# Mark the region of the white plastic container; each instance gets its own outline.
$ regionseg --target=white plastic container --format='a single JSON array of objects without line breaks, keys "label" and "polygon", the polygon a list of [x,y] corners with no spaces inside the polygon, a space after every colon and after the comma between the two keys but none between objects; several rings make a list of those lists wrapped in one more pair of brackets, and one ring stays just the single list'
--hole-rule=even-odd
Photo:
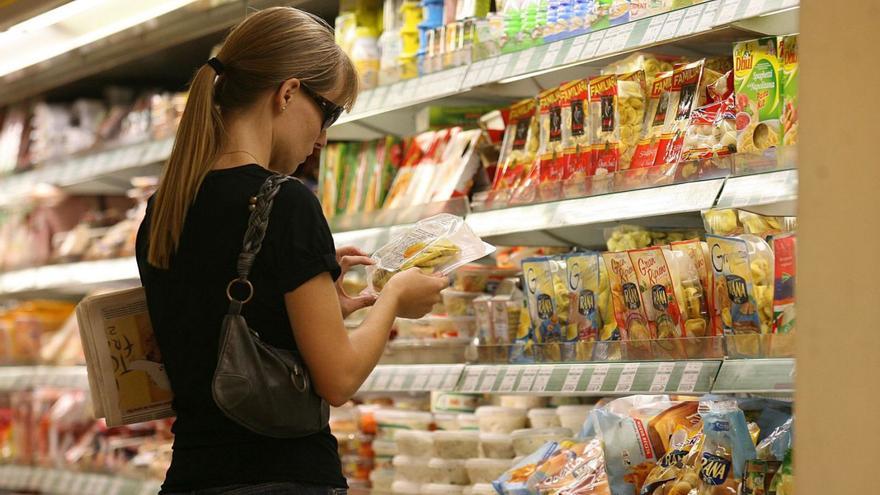
[{"label": "white plastic container", "polygon": [[442,484],[466,485],[470,484],[465,465],[465,459],[451,459],[433,458],[429,460],[430,476],[430,482]]},{"label": "white plastic container", "polygon": [[498,397],[498,404],[503,407],[529,409],[546,407],[549,399],[546,397],[526,395],[502,395]]},{"label": "white plastic container", "polygon": [[575,432],[581,431],[588,415],[593,408],[593,406],[587,405],[567,405],[563,406],[559,406],[556,410],[558,416],[562,427],[568,428]]},{"label": "white plastic container", "polygon": [[511,437],[514,450],[517,455],[529,455],[545,443],[552,441],[559,441],[572,438],[574,433],[568,428],[544,428],[542,429],[523,429],[512,432]]},{"label": "white plastic container", "polygon": [[[376,456],[394,456],[400,453],[398,449],[398,445],[399,439],[397,442],[393,440],[376,439],[372,443],[372,448]],[[405,432],[409,433],[410,432],[405,430],[397,433]]]},{"label": "white plastic container", "polygon": [[483,457],[497,459],[512,459],[515,455],[511,438],[509,434],[493,433],[480,433],[480,440]]},{"label": "white plastic container", "polygon": [[395,495],[421,495],[421,490],[422,484],[402,480],[398,480],[393,482],[391,488],[391,492]]},{"label": "white plastic container", "polygon": [[433,419],[431,413],[425,412],[396,410],[392,409],[381,409],[374,412],[374,417],[377,423],[378,435],[379,438],[392,440],[395,436],[396,432],[402,430],[422,430],[426,431],[429,429]]},{"label": "white plastic container", "polygon": [[462,495],[464,487],[458,485],[448,484],[444,484],[430,483],[432,484],[423,485],[421,489],[421,495]]},{"label": "white plastic container", "polygon": [[466,461],[465,465],[469,478],[472,483],[490,483],[495,480],[511,467],[511,460],[504,459],[473,458]]},{"label": "white plastic container", "polygon": [[391,492],[394,479],[394,471],[386,469],[376,469],[370,472],[369,478],[373,491],[378,491]]},{"label": "white plastic container", "polygon": [[479,422],[476,414],[472,413],[462,413],[457,416],[458,426],[459,430],[479,430]]},{"label": "white plastic container", "polygon": [[433,457],[433,436],[431,432],[418,430],[398,430],[395,436],[395,440],[398,453],[405,456],[422,457]]},{"label": "white plastic container", "polygon": [[455,431],[459,429],[458,421],[457,418],[458,414],[450,412],[434,412],[434,422],[438,430],[451,431]]},{"label": "white plastic container", "polygon": [[479,456],[479,433],[476,431],[436,431],[432,433],[433,437],[434,451],[436,457],[447,459],[466,459]]},{"label": "white plastic container", "polygon": [[406,481],[416,483],[427,483],[431,481],[432,477],[432,471],[429,465],[430,459],[426,458],[400,455],[398,455],[393,458],[392,464],[395,471],[395,480]]},{"label": "white plastic container", "polygon": [[471,490],[470,495],[497,495],[497,491],[495,489],[491,484],[482,483],[478,483],[471,486]]},{"label": "white plastic container", "polygon": [[478,421],[480,433],[510,433],[516,430],[526,427],[527,413],[525,409],[509,407],[495,406],[482,406],[475,411]]},{"label": "white plastic container", "polygon": [[437,412],[452,412],[456,413],[469,412],[473,412],[477,407],[479,402],[480,396],[475,394],[466,394],[443,391],[431,391],[431,403],[432,411]]},{"label": "white plastic container", "polygon": [[535,409],[530,409],[527,414],[530,424],[532,428],[548,428],[559,427],[561,426],[559,418],[555,409],[551,408],[537,408]]}]

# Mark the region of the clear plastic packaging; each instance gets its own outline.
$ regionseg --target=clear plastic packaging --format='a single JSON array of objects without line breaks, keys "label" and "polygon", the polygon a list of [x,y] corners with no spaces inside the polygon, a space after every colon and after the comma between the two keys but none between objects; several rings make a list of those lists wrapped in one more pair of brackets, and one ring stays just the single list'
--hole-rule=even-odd
[{"label": "clear plastic packaging", "polygon": [[626,170],[630,168],[635,154],[637,144],[643,133],[644,120],[647,95],[645,74],[642,70],[617,76],[618,92],[618,111],[620,140],[619,163],[618,170]]},{"label": "clear plastic packaging", "polygon": [[[568,323],[577,331],[577,340],[582,343],[594,343],[598,338],[601,322],[598,305],[599,285],[599,267],[601,260],[597,253],[575,253],[565,257],[567,274],[565,280],[566,295],[568,299]],[[576,358],[580,360],[589,360],[592,356],[592,346],[579,346]]]},{"label": "clear plastic packaging", "polygon": [[436,431],[432,433],[433,437],[434,452],[437,457],[445,459],[465,459],[476,457],[479,453],[479,433],[476,431]]},{"label": "clear plastic packaging", "polygon": [[443,391],[431,391],[431,405],[432,411],[436,412],[465,413],[472,412],[478,407],[480,395]]},{"label": "clear plastic packaging", "polygon": [[527,413],[525,409],[496,406],[482,406],[476,409],[475,414],[478,420],[480,433],[510,433],[515,430],[525,428],[527,417]]},{"label": "clear plastic packaging", "polygon": [[448,274],[457,268],[491,253],[495,248],[479,239],[464,222],[462,218],[448,214],[440,214],[420,221],[410,228],[396,236],[388,243],[373,253],[372,258],[375,264],[367,267],[368,289],[375,293],[380,291],[386,282],[397,272],[416,267],[427,273],[437,273]]},{"label": "clear plastic packaging", "polygon": [[383,363],[388,364],[448,364],[465,362],[466,350],[472,339],[465,337],[458,337],[454,338],[428,339],[398,339],[391,341],[388,345],[388,360],[383,356]]},{"label": "clear plastic packaging", "polygon": [[556,408],[556,412],[559,418],[560,423],[562,427],[567,428],[574,432],[580,432],[589,413],[594,408],[589,405],[562,405]]},{"label": "clear plastic packaging", "polygon": [[394,473],[392,470],[384,469],[375,469],[370,472],[369,479],[373,491],[384,492],[391,492],[392,490],[394,479]]},{"label": "clear plastic packaging", "polygon": [[421,495],[459,495],[463,493],[464,487],[458,485],[437,483],[432,483],[421,486]]},{"label": "clear plastic packaging", "polygon": [[475,315],[476,333],[477,343],[480,345],[493,345],[498,343],[496,339],[493,322],[492,311],[492,296],[484,295],[475,299],[473,303]]},{"label": "clear plastic packaging", "polygon": [[391,492],[395,495],[421,495],[421,490],[422,484],[403,480],[397,480],[392,483]]},{"label": "clear plastic packaging", "polygon": [[560,427],[561,425],[555,408],[534,408],[529,410],[527,414],[531,428],[549,428]]},{"label": "clear plastic packaging", "polygon": [[529,455],[547,442],[558,442],[564,440],[571,439],[574,435],[573,431],[567,428],[556,427],[558,428],[524,429],[516,430],[511,433],[511,438],[514,450],[517,455]]},{"label": "clear plastic packaging", "polygon": [[495,459],[512,459],[515,455],[512,444],[512,440],[509,434],[499,433],[480,433],[480,440],[483,457]]},{"label": "clear plastic packaging", "polygon": [[398,455],[393,458],[392,464],[395,471],[395,481],[405,481],[415,483],[427,483],[432,481],[432,471],[429,465],[431,459],[424,457],[415,457],[402,455]]},{"label": "clear plastic packaging", "polygon": [[374,417],[376,421],[378,434],[379,438],[393,440],[397,432],[403,430],[421,430],[428,431],[432,422],[432,414],[427,412],[406,411],[390,409],[381,409],[374,412]]},{"label": "clear plastic packaging", "polygon": [[564,83],[560,88],[560,103],[562,127],[561,156],[562,178],[564,182],[564,197],[578,197],[588,194],[586,179],[592,175],[591,149],[588,112],[589,106],[589,81],[584,79]]},{"label": "clear plastic packaging", "polygon": [[636,271],[627,252],[611,252],[602,254],[608,271],[611,292],[617,324],[622,341],[648,341],[651,336],[647,321],[647,316],[641,300]]},{"label": "clear plastic packaging", "polygon": [[444,317],[429,316],[424,318],[416,319],[408,319],[398,318],[397,321],[398,338],[405,339],[435,339],[453,336],[458,336],[457,328],[452,320]]},{"label": "clear plastic packaging", "polygon": [[530,172],[537,155],[539,130],[536,112],[538,101],[534,98],[529,98],[516,103],[511,107],[509,121],[502,144],[490,198],[505,201],[510,199],[511,192],[517,189]]},{"label": "clear plastic packaging", "polygon": [[538,97],[539,103],[539,144],[537,155],[536,177],[531,178],[534,184],[539,183],[540,195],[541,200],[550,200],[559,199],[561,192],[562,169],[558,166],[557,157],[561,154],[562,130],[561,108],[558,104],[559,88],[551,88],[540,93]]},{"label": "clear plastic packaging", "polygon": [[482,483],[491,483],[506,471],[511,465],[511,459],[505,459],[477,458],[467,459],[465,465],[470,481],[475,484]]},{"label": "clear plastic packaging", "polygon": [[479,421],[475,413],[462,413],[457,415],[457,419],[459,430],[479,430]]},{"label": "clear plastic packaging", "polygon": [[399,454],[408,454],[405,452],[400,452],[399,448],[401,433],[428,433],[426,432],[421,432],[405,430],[397,431],[396,440],[376,439],[372,442],[372,449],[377,456],[388,457],[392,457]]},{"label": "clear plastic packaging", "polygon": [[434,483],[460,485],[470,485],[464,459],[451,459],[433,458],[429,460],[430,478],[430,482]]},{"label": "clear plastic packaging", "polygon": [[479,265],[465,265],[455,271],[452,287],[455,290],[465,292],[485,292],[489,278],[490,268]]},{"label": "clear plastic packaging", "polygon": [[630,258],[634,267],[647,317],[650,335],[653,339],[676,339],[683,336],[681,321],[681,314],[676,296],[669,264],[663,248],[657,247],[650,247],[637,250],[629,251]]},{"label": "clear plastic packaging", "polygon": [[[399,430],[395,435],[395,441],[397,446],[397,450],[400,455],[415,457],[431,457],[433,454],[433,437],[431,432],[416,430]],[[374,441],[374,452],[376,449]]]},{"label": "clear plastic packaging", "polygon": [[[459,430],[459,426],[457,418],[458,414],[453,412],[438,412],[434,411],[434,423],[438,430],[453,431]],[[432,403],[433,399],[434,392],[432,392]]]},{"label": "clear plastic packaging", "polygon": [[509,408],[524,409],[542,408],[547,407],[549,401],[547,397],[527,395],[499,395],[497,398],[497,404],[503,407]]},{"label": "clear plastic packaging", "polygon": [[707,233],[722,236],[734,236],[744,233],[743,225],[740,222],[737,210],[733,209],[710,209],[702,212],[704,227]]},{"label": "clear plastic packaging", "polygon": [[668,91],[668,110],[662,136],[659,144],[654,165],[674,164],[678,162],[681,157],[684,135],[693,109],[699,106],[702,91],[704,60],[678,67],[673,72],[672,83]]},{"label": "clear plastic packaging", "polygon": [[466,292],[450,289],[445,289],[441,292],[447,315],[451,317],[458,317],[467,316],[471,317],[475,316],[475,312],[473,304],[474,299],[483,295],[481,292]]},{"label": "clear plastic packaging", "polygon": [[471,495],[497,495],[497,491],[495,489],[491,484],[487,483],[476,483],[471,488]]},{"label": "clear plastic packaging", "polygon": [[607,75],[593,78],[589,83],[590,102],[589,110],[593,169],[596,176],[603,176],[617,171],[620,153],[620,134],[618,108],[618,88],[616,75]]}]

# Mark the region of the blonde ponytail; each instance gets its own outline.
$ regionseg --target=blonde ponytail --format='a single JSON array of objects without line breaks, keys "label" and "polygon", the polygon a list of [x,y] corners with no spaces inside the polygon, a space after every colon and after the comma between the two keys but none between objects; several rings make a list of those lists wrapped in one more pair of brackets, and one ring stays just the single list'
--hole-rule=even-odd
[{"label": "blonde ponytail", "polygon": [[154,200],[149,235],[148,262],[155,267],[167,269],[178,246],[188,210],[217,157],[224,137],[222,111],[242,108],[252,103],[265,90],[278,87],[283,81],[296,77],[320,94],[336,90],[341,95],[337,103],[350,109],[357,96],[357,75],[351,60],[335,43],[332,31],[309,14],[290,7],[277,7],[260,11],[247,18],[231,31],[216,57],[223,65],[223,72],[219,77],[214,68],[206,64],[199,68],[191,82],[188,99],[178,128],[174,145]]}]

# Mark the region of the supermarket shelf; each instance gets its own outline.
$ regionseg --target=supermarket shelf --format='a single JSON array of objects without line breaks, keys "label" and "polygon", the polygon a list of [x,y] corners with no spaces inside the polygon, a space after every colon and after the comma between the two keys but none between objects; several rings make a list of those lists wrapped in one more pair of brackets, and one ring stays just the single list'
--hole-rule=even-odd
[{"label": "supermarket shelf", "polygon": [[452,391],[456,386],[465,367],[464,363],[450,365],[381,365],[376,367],[361,387],[360,392],[388,392],[392,391],[401,392]]},{"label": "supermarket shelf", "polygon": [[0,274],[0,299],[16,297],[23,298],[37,296],[43,294],[77,294],[81,295],[98,286],[128,286],[139,281],[138,269],[133,257],[108,260],[91,261],[45,266]]},{"label": "supermarket shelf", "polygon": [[86,366],[0,366],[0,392],[4,392],[33,389],[39,387],[55,387],[81,389],[88,389],[88,383]]},{"label": "supermarket shelf", "polygon": [[724,361],[716,379],[713,392],[720,393],[732,393],[736,392],[749,393],[793,392],[795,379],[795,360],[791,358],[768,358],[766,359],[729,359]]},{"label": "supermarket shelf", "polygon": [[717,203],[718,208],[740,208],[766,215],[777,216],[796,216],[796,210],[798,179],[798,174],[795,169],[782,171],[728,178]]},{"label": "supermarket shelf", "polygon": [[569,39],[482,60],[470,64],[363,92],[352,112],[339,120],[328,132],[330,139],[372,139],[387,134],[410,135],[415,127],[417,114],[421,107],[431,103],[455,104],[482,103],[501,97],[515,98],[535,95],[536,89],[555,86],[566,80],[585,77],[607,63],[610,58],[663,44],[666,51],[701,56],[717,48],[720,53],[729,53],[731,41],[750,37],[758,33],[796,32],[798,0],[712,0],[701,4],[639,20]]},{"label": "supermarket shelf", "polygon": [[603,228],[624,221],[645,226],[702,228],[702,222],[699,214],[701,210],[713,207],[724,183],[724,179],[707,180],[554,202],[472,213],[466,220],[475,233],[491,243],[506,245],[575,245],[590,247],[604,245]]},{"label": "supermarket shelf", "polygon": [[159,481],[134,479],[117,476],[20,465],[0,465],[0,491],[6,491],[19,492],[24,491],[48,494],[71,495],[153,495],[158,493],[161,484]]}]

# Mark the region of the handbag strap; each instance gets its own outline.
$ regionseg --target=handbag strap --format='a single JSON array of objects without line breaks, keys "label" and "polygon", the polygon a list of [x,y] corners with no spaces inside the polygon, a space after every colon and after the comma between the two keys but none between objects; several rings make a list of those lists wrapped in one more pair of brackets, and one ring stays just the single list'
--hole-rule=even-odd
[{"label": "handbag strap", "polygon": [[[275,174],[266,179],[256,196],[251,198],[250,205],[251,212],[243,241],[242,249],[237,261],[237,268],[238,278],[232,280],[227,287],[227,296],[230,301],[229,313],[234,314],[239,314],[243,305],[250,301],[254,293],[253,286],[248,278],[255,259],[261,248],[268,226],[269,220],[275,197],[278,193],[283,183],[294,178],[288,176]],[[235,299],[230,292],[234,284],[244,284],[249,290],[249,295],[243,300]]]}]

